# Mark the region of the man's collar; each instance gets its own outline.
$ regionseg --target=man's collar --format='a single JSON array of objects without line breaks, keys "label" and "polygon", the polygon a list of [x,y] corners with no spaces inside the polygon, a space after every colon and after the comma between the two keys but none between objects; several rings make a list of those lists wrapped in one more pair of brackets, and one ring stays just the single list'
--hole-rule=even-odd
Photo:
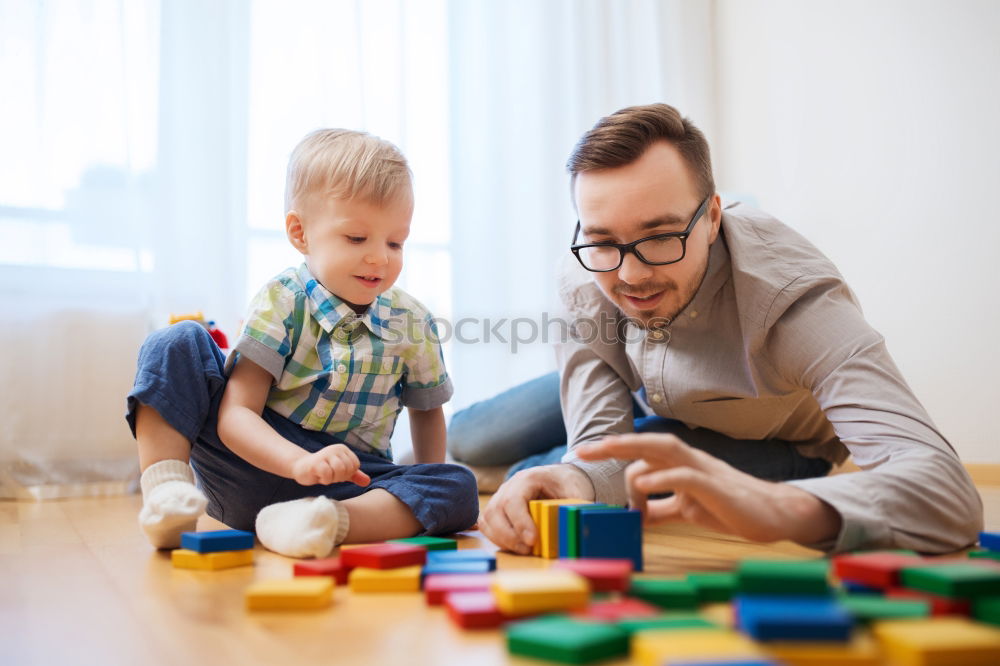
[{"label": "man's collar", "polygon": [[385,293],[379,295],[362,315],[357,314],[350,305],[324,287],[311,273],[304,262],[298,269],[298,275],[305,288],[308,306],[312,314],[326,332],[331,333],[340,327],[352,331],[360,324],[364,325],[375,335],[383,339],[389,331],[389,318],[391,314],[391,298]]},{"label": "man's collar", "polygon": [[721,224],[715,241],[710,248],[706,272],[694,296],[684,309],[675,316],[674,322],[681,322],[697,317],[702,311],[707,311],[711,302],[730,277],[730,259]]}]

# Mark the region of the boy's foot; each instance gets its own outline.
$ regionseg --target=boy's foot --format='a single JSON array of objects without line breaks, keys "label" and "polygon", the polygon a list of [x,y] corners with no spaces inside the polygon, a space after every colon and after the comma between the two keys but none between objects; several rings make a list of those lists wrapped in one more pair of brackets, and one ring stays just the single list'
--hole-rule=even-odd
[{"label": "boy's foot", "polygon": [[151,545],[157,548],[179,548],[182,532],[195,530],[198,517],[204,513],[207,503],[205,496],[195,485],[193,473],[188,463],[178,460],[163,460],[147,467],[140,479],[143,497],[143,506],[139,514],[139,522]]},{"label": "boy's foot", "polygon": [[321,558],[327,555],[345,539],[349,526],[349,514],[341,503],[325,497],[312,497],[272,504],[259,511],[256,521],[256,534],[262,545],[274,552],[287,556],[300,558],[311,557]]}]

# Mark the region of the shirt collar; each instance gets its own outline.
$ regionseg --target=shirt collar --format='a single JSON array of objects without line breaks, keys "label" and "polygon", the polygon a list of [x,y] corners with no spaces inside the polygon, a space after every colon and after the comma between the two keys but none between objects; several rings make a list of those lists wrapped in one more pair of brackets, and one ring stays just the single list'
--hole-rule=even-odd
[{"label": "shirt collar", "polygon": [[722,227],[720,226],[719,234],[710,248],[707,270],[700,285],[693,298],[683,310],[674,318],[674,322],[681,322],[698,317],[702,312],[707,312],[711,303],[715,296],[728,280],[730,275],[730,258]]},{"label": "shirt collar", "polygon": [[326,332],[331,333],[340,327],[352,332],[358,325],[363,324],[375,335],[383,339],[389,331],[389,319],[391,312],[391,298],[385,293],[379,295],[364,314],[358,315],[350,305],[324,287],[311,273],[304,262],[298,269],[297,273],[305,289],[308,305],[312,315]]}]

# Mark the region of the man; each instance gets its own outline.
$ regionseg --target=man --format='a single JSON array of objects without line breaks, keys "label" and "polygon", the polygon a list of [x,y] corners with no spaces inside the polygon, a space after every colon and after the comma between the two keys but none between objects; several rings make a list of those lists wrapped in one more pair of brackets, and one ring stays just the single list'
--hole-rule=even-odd
[{"label": "man", "polygon": [[[628,107],[603,119],[580,140],[568,162],[578,226],[572,248],[575,259],[562,271],[560,293],[577,333],[557,346],[562,408],[570,447],[561,463],[521,470],[503,484],[485,509],[479,524],[484,534],[505,549],[527,554],[537,536],[528,512],[528,500],[545,497],[575,497],[643,508],[648,523],[683,520],[760,541],[787,539],[831,552],[891,546],[938,553],[969,545],[982,527],[982,502],[959,460],[902,378],[879,335],[863,318],[859,305],[833,264],[801,236],[771,217],[741,204],[723,210],[714,185],[708,146],[701,132],[669,105]],[[632,392],[642,390],[657,418],[633,420]],[[862,472],[826,476],[831,464],[843,461],[849,453]],[[616,335],[598,334],[609,320]]]}]

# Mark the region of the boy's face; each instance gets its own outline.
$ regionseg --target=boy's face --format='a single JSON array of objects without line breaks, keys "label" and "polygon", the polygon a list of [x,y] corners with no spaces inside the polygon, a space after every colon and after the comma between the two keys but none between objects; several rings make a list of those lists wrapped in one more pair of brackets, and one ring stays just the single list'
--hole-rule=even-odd
[{"label": "boy's face", "polygon": [[379,206],[361,199],[345,200],[319,195],[307,195],[298,210],[290,211],[286,217],[286,231],[290,241],[304,256],[310,272],[324,287],[360,312],[364,311],[378,295],[390,288],[398,277],[403,265],[403,245],[408,236],[413,209],[412,197],[407,193]]}]

